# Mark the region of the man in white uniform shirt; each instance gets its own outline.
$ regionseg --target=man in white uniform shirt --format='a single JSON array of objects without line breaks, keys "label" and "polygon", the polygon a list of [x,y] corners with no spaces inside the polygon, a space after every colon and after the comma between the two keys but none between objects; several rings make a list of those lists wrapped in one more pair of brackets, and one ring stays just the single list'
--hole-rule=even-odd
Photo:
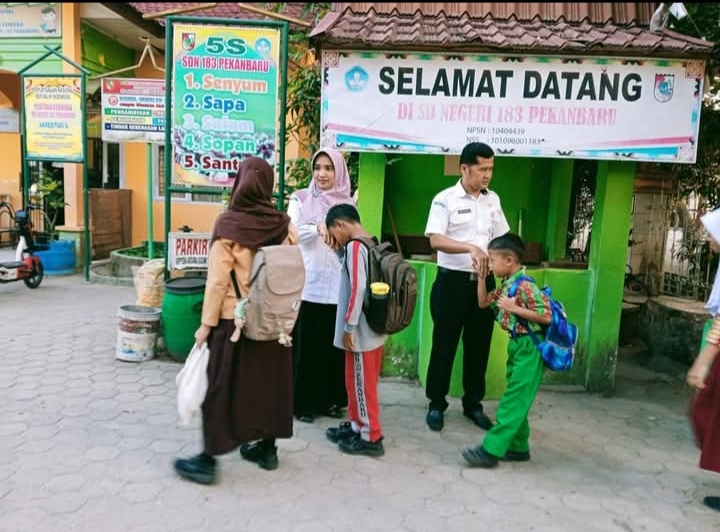
[{"label": "man in white uniform shirt", "polygon": [[489,292],[495,288],[495,279],[489,270],[487,247],[491,240],[508,232],[509,228],[498,195],[488,189],[494,166],[494,150],[484,143],[470,143],[464,147],[460,159],[461,179],[457,184],[438,193],[432,202],[425,233],[429,238],[431,246],[437,253],[438,273],[431,291],[430,310],[434,325],[432,347],[426,383],[426,396],[430,402],[426,422],[432,430],[442,430],[453,364],[461,335],[463,342],[463,414],[481,429],[488,430],[494,425],[483,411],[482,401],[485,394],[485,381],[494,321],[491,309],[480,309],[477,300],[477,282],[485,282]]}]

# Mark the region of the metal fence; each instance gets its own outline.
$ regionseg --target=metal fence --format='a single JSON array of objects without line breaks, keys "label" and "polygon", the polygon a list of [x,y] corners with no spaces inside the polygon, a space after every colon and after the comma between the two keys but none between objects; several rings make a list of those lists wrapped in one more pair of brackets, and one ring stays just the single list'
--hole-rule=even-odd
[{"label": "metal fence", "polygon": [[676,197],[671,201],[667,212],[666,223],[657,227],[664,232],[664,247],[662,277],[662,294],[702,301],[708,299],[717,268],[717,256],[711,252],[708,237],[699,219],[704,211],[702,199],[697,197],[682,198]]}]

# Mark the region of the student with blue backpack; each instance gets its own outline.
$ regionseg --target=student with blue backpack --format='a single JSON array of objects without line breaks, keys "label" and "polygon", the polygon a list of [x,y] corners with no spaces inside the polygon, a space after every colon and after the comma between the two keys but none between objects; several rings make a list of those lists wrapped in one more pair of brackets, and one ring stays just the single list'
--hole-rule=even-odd
[{"label": "student with blue backpack", "polygon": [[509,335],[507,370],[507,387],[499,403],[496,415],[496,423],[487,433],[481,445],[462,451],[462,456],[471,466],[489,468],[497,466],[500,460],[522,462],[530,460],[529,443],[530,430],[528,415],[539,388],[546,366],[559,370],[568,369],[572,362],[573,351],[577,335],[577,329],[567,322],[563,306],[549,297],[549,290],[541,290],[532,278],[528,277],[521,262],[524,252],[524,244],[519,236],[508,233],[492,240],[488,247],[490,267],[496,276],[503,279],[502,285],[488,295],[485,283],[478,283],[478,303],[481,308],[491,308],[496,320]]}]

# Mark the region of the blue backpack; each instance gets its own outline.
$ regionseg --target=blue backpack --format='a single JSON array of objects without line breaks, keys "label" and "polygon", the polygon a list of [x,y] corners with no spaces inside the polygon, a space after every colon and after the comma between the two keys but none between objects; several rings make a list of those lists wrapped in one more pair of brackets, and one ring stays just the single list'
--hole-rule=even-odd
[{"label": "blue backpack", "polygon": [[[545,336],[542,340],[533,332],[526,320],[517,319],[528,331],[530,336],[540,352],[544,365],[554,371],[565,371],[572,368],[578,335],[578,330],[577,326],[569,322],[563,304],[551,298],[551,287],[545,287],[542,291],[549,301],[552,312],[552,320],[550,324],[543,327]],[[528,276],[521,276],[513,284],[508,293],[508,297],[515,298],[520,283],[524,281],[535,283],[534,279]],[[510,334],[515,337],[514,329]]]}]

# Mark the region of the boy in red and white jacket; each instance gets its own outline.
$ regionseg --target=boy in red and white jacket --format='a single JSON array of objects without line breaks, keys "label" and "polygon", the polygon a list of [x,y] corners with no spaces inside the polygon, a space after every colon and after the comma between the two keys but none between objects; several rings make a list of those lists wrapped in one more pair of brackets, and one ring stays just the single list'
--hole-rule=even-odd
[{"label": "boy in red and white jacket", "polygon": [[363,312],[363,306],[369,296],[368,285],[368,251],[365,245],[353,238],[372,236],[362,227],[357,209],[351,204],[338,204],[329,210],[326,217],[326,226],[335,243],[343,264],[339,293],[334,342],[335,346],[345,350],[345,380],[348,397],[348,409],[350,421],[329,429],[325,432],[329,440],[338,444],[340,450],[344,453],[377,457],[384,455],[383,436],[381,427],[377,386],[382,364],[385,335],[374,332],[370,327]]}]

